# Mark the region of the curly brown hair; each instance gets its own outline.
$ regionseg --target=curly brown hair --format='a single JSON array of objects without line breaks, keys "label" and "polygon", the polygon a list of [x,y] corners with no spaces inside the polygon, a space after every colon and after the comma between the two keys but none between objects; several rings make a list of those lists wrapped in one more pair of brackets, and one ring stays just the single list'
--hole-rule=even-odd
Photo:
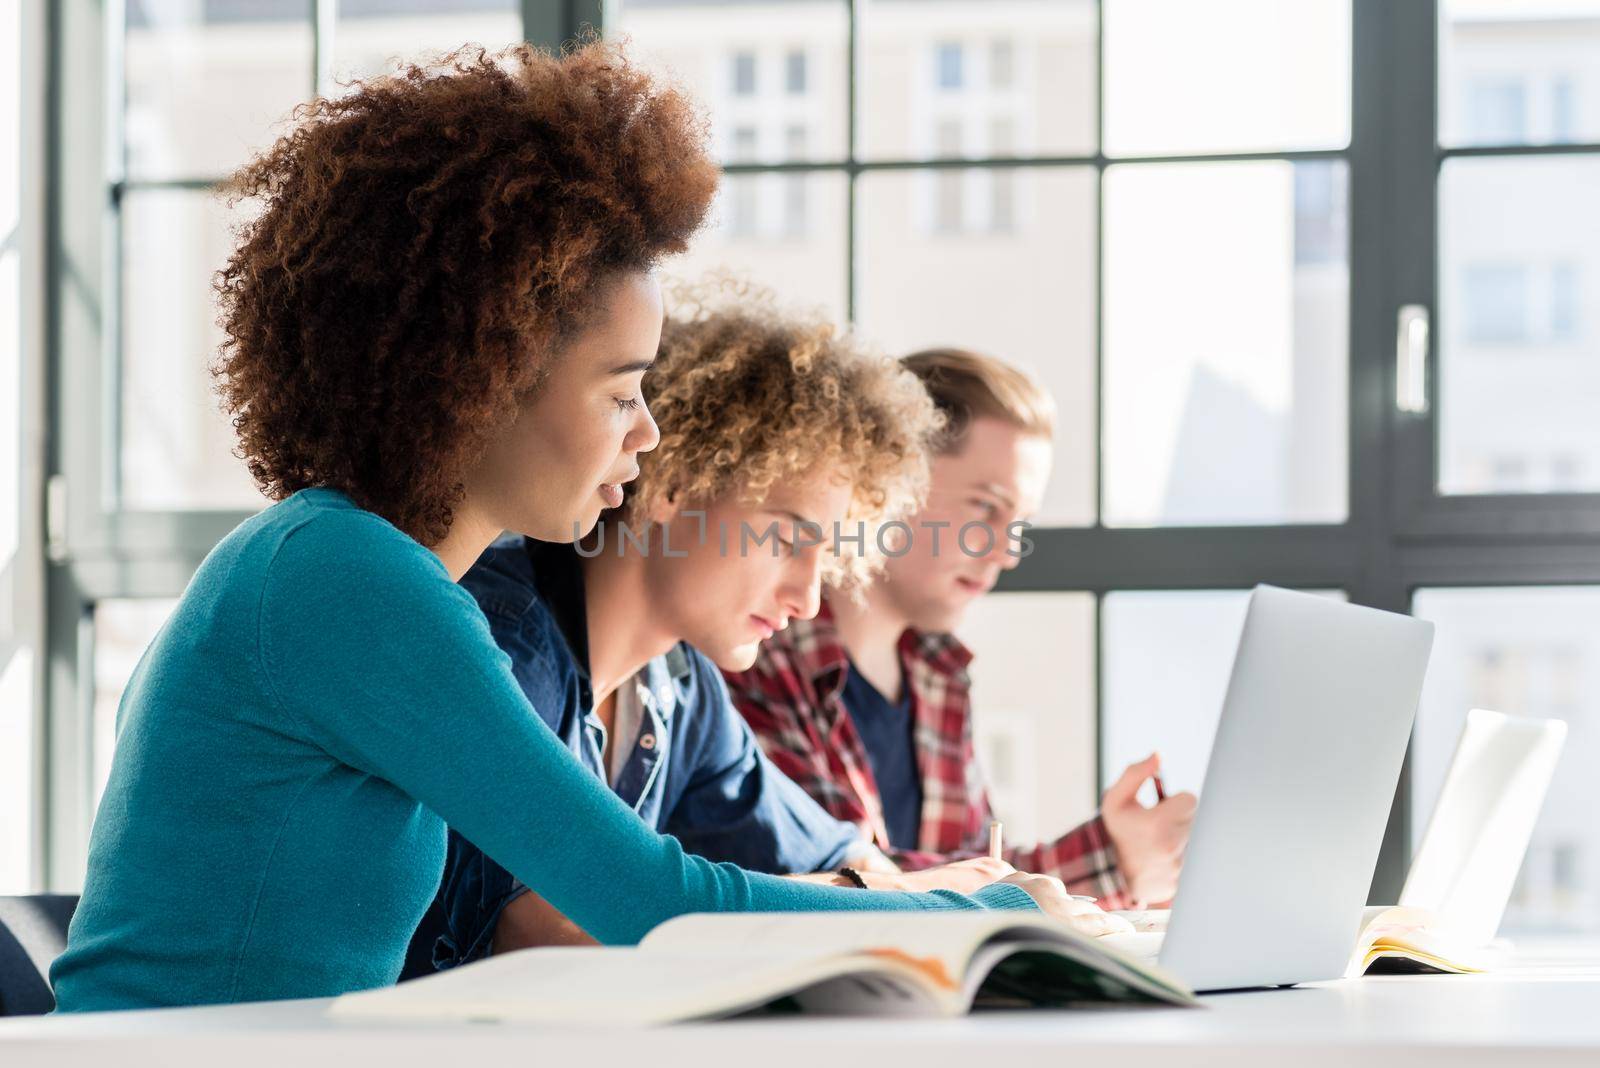
[{"label": "curly brown hair", "polygon": [[705,218],[719,175],[706,149],[706,123],[687,97],[632,65],[617,47],[591,40],[559,57],[524,45],[491,55],[475,47],[348,87],[345,94],[301,105],[293,129],[231,178],[235,197],[265,199],[216,281],[225,336],[213,373],[251,473],[264,493],[275,500],[312,485],[335,487],[427,545],[447,535],[466,471],[495,432],[508,425],[544,375],[559,344],[584,322],[611,277],[652,267],[663,255],[681,251]]},{"label": "curly brown hair", "polygon": [[822,318],[780,310],[770,292],[724,280],[679,290],[666,324],[656,362],[643,381],[643,393],[662,436],[656,449],[639,457],[641,472],[626,508],[629,517],[649,514],[663,503],[704,503],[733,496],[757,504],[776,482],[828,476],[847,478],[853,487],[845,534],[866,523],[865,553],[846,542],[824,569],[831,584],[848,587],[879,563],[872,524],[910,515],[927,493],[931,447],[944,422],[918,378],[893,359],[872,351]]}]

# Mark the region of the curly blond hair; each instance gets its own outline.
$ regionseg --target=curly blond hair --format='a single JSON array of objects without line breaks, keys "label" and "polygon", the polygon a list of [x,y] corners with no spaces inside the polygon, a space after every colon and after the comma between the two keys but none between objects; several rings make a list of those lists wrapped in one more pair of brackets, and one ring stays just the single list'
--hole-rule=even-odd
[{"label": "curly blond hair", "polygon": [[[853,535],[865,523],[864,547],[845,541],[824,570],[831,585],[848,588],[871,572],[879,560],[874,527],[880,523],[908,516],[921,504],[928,486],[931,449],[945,423],[919,379],[893,359],[871,351],[818,315],[803,315],[780,309],[769,292],[724,280],[677,291],[655,362],[644,380],[643,393],[662,435],[657,449],[640,457],[641,472],[629,504],[629,515],[645,515],[664,503],[696,505],[735,496],[756,504],[780,481],[840,476],[853,486],[844,534]],[[822,532],[831,549],[832,532]]]}]

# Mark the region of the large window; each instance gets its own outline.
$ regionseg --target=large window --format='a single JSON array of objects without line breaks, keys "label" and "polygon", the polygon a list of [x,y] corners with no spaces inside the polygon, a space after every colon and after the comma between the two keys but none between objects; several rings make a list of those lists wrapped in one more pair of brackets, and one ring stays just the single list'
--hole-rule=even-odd
[{"label": "large window", "polygon": [[[1440,0],[1437,189],[1416,189],[1419,204],[1437,200],[1437,299],[1440,315],[1437,452],[1418,463],[1415,474],[1444,497],[1593,493],[1600,491],[1600,328],[1600,207],[1591,193],[1600,176],[1600,50],[1600,1]],[[1547,515],[1552,508],[1525,502],[1508,506]],[[1593,499],[1572,506],[1593,513]],[[1434,509],[1436,521],[1455,512]]]},{"label": "large window", "polygon": [[[1128,760],[1164,750],[1173,788],[1199,787],[1245,591],[1262,580],[1437,619],[1440,645],[1373,895],[1393,899],[1467,705],[1572,720],[1568,767],[1583,761],[1583,693],[1599,669],[1587,607],[1600,590],[1600,222],[1600,0],[1006,0],[615,0],[605,5],[604,32],[629,37],[640,61],[670,71],[705,103],[725,176],[710,228],[667,273],[690,282],[720,268],[769,284],[786,303],[821,309],[893,353],[931,345],[967,346],[1025,364],[1056,394],[1062,424],[1034,553],[969,620],[982,756],[1016,832],[1051,834],[1092,812],[1098,791]],[[126,105],[63,143],[104,179],[64,190],[58,293],[66,514],[52,631],[94,669],[76,694],[52,698],[52,745],[91,747],[129,657],[212,543],[259,502],[239,466],[202,374],[216,341],[206,277],[226,252],[231,213],[206,187],[268,137],[295,99],[415,50],[517,35],[526,3],[479,0],[127,0],[128,21],[105,41],[109,64],[63,52],[62,91],[92,113],[124,86]],[[1596,923],[1595,843],[1562,785],[1547,808],[1512,917],[1518,926],[1570,929]],[[71,886],[95,783],[87,771],[75,786],[52,786],[52,879]],[[65,0],[64,33],[94,39],[99,3]]]}]

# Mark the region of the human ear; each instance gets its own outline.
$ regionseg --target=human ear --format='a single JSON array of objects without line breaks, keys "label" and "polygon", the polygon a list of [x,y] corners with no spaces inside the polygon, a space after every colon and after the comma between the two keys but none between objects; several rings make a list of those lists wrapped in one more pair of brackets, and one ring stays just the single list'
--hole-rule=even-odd
[{"label": "human ear", "polygon": [[669,492],[654,499],[647,510],[646,519],[649,523],[664,525],[669,524],[679,516],[682,510],[675,493]]}]

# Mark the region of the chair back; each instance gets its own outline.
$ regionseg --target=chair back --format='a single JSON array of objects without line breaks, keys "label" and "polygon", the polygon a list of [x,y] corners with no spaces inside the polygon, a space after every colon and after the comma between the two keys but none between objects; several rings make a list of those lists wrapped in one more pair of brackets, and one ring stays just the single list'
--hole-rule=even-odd
[{"label": "chair back", "polygon": [[48,977],[51,964],[65,948],[68,925],[78,903],[77,895],[32,895],[11,897],[0,896],[0,1017],[44,1014],[53,1011],[55,1003]]}]

